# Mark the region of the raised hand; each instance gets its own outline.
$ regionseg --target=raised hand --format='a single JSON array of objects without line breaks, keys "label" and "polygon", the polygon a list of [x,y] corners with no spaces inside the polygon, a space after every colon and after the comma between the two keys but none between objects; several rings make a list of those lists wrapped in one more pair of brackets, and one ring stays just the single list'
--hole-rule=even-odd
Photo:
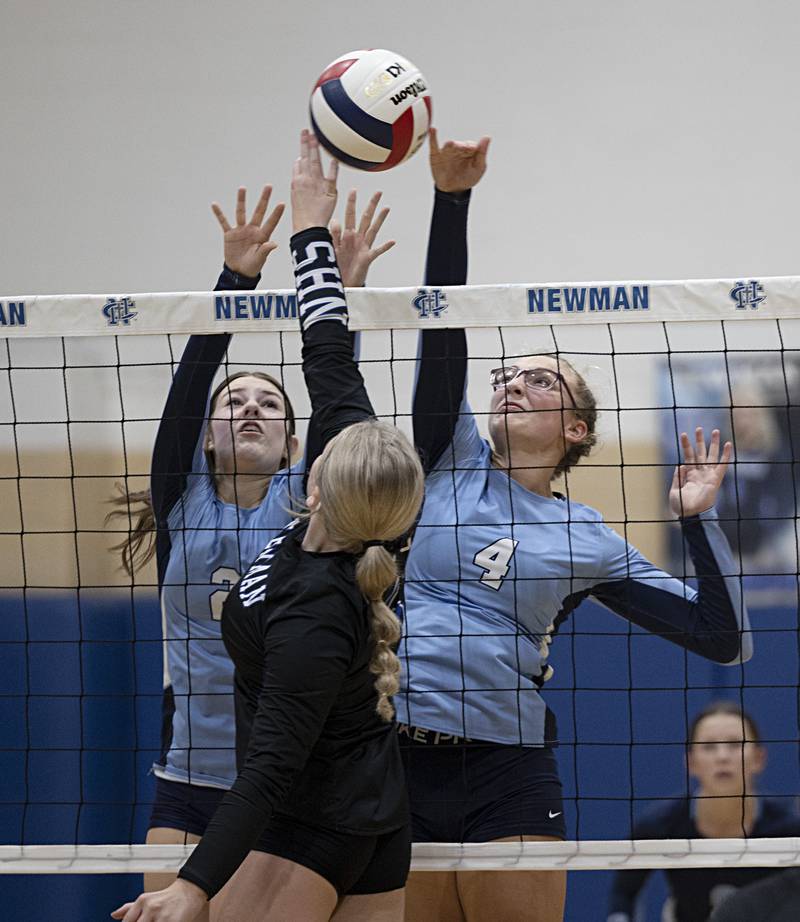
[{"label": "raised hand", "polygon": [[487,153],[490,141],[490,137],[483,137],[477,142],[448,141],[439,148],[437,131],[432,126],[429,131],[429,157],[431,170],[436,188],[443,192],[463,192],[475,186],[484,174],[487,164]]},{"label": "raised hand", "polygon": [[686,432],[681,433],[680,439],[685,461],[676,468],[669,494],[669,502],[672,512],[683,518],[696,515],[709,509],[714,505],[719,488],[725,475],[732,452],[732,442],[725,442],[720,456],[720,432],[716,429],[712,431],[711,440],[707,450],[702,427],[695,430],[695,442],[693,446]]},{"label": "raised hand", "polygon": [[300,155],[294,164],[291,188],[291,202],[294,233],[313,227],[327,227],[333,214],[337,199],[337,191],[338,161],[332,160],[327,177],[323,172],[318,141],[313,134],[304,128],[300,137]]},{"label": "raised hand", "polygon": [[282,203],[277,204],[265,221],[265,217],[272,191],[272,186],[266,185],[263,190],[249,222],[246,219],[246,190],[243,186],[238,189],[236,208],[236,224],[233,228],[227,220],[219,204],[215,202],[210,206],[223,231],[224,255],[225,262],[232,271],[251,278],[259,275],[268,256],[278,246],[271,238],[286,206]]},{"label": "raised hand", "polygon": [[378,191],[372,196],[356,228],[356,190],[349,192],[345,209],[344,227],[336,220],[331,221],[330,228],[343,285],[347,287],[359,287],[364,285],[371,263],[394,246],[396,241],[390,240],[377,247],[373,246],[377,235],[389,213],[390,208],[383,208],[375,218],[375,213],[382,194]]}]

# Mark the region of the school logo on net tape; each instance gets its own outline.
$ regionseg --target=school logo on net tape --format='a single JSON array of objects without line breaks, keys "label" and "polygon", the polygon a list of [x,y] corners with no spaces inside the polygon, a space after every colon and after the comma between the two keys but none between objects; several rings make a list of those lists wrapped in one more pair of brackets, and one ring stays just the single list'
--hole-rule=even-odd
[{"label": "school logo on net tape", "polygon": [[135,302],[133,298],[127,296],[117,299],[109,297],[107,302],[101,310],[106,319],[109,326],[128,325],[138,315],[138,311],[132,310],[135,306]]},{"label": "school logo on net tape", "polygon": [[751,280],[747,281],[738,281],[734,287],[730,290],[729,296],[734,302],[737,310],[745,310],[749,308],[753,310],[757,310],[762,302],[766,300],[766,295],[763,286],[756,280]]},{"label": "school logo on net tape", "polygon": [[420,318],[424,318],[433,317],[438,318],[449,306],[445,293],[439,288],[430,289],[421,288],[416,297],[412,300],[413,305],[419,313]]}]

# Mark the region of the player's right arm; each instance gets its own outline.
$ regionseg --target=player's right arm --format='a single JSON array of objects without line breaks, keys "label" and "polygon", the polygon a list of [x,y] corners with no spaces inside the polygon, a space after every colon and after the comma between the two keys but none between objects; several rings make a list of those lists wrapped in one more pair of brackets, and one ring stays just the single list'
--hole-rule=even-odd
[{"label": "player's right arm", "polygon": [[[320,452],[337,433],[352,424],[375,416],[353,353],[353,345],[348,329],[348,311],[332,236],[328,228],[337,200],[337,163],[333,160],[327,176],[323,174],[318,142],[308,130],[301,133],[301,154],[295,163],[292,182],[292,207],[293,235],[291,239],[299,317],[303,344],[302,363],[316,432],[313,451]],[[307,471],[316,458],[307,450]]]},{"label": "player's right arm", "polygon": [[[174,376],[162,415],[154,447],[151,472],[151,496],[157,525],[163,527],[170,511],[186,488],[198,441],[204,429],[208,398],[214,376],[230,342],[230,334],[191,335]],[[223,231],[224,267],[214,290],[251,290],[257,286],[266,257],[278,246],[270,239],[284,211],[284,204],[277,205],[265,219],[272,187],[265,185],[250,221],[246,220],[245,188],[238,189],[235,226],[231,227],[217,202],[211,206]]]},{"label": "player's right arm", "polygon": [[[489,139],[484,137],[478,143],[449,141],[439,148],[436,129],[430,128],[430,164],[435,186],[434,208],[428,244],[425,279],[426,286],[464,285],[467,278],[467,218],[471,191],[485,172]],[[467,377],[467,350],[466,335],[463,329],[432,329],[423,331],[420,336],[418,358],[418,373],[414,394],[412,412],[415,444],[420,452],[426,472],[432,470],[454,440],[464,397]],[[472,435],[477,439],[477,430],[470,419]]]}]

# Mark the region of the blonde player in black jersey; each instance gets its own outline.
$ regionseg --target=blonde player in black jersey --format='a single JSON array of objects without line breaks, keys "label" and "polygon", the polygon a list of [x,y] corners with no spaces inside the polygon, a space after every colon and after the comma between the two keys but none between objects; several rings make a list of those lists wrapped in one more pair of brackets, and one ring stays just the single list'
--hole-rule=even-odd
[{"label": "blonde player in black jersey", "polygon": [[391,698],[398,686],[399,662],[391,647],[400,638],[400,625],[382,597],[398,576],[394,558],[385,545],[405,534],[414,522],[422,499],[423,473],[416,451],[398,429],[376,421],[353,355],[342,286],[328,226],[336,200],[336,168],[324,177],[316,141],[304,131],[292,183],[293,251],[303,343],[303,369],[324,450],[310,468],[307,511],[270,542],[230,594],[223,610],[222,636],[234,662],[239,774],[209,823],[202,840],[171,886],[123,905],[111,915],[125,922],[192,922],[216,893],[218,918],[226,920],[300,920],[304,922],[401,922],[404,910],[404,887],[410,863],[411,826]]}]

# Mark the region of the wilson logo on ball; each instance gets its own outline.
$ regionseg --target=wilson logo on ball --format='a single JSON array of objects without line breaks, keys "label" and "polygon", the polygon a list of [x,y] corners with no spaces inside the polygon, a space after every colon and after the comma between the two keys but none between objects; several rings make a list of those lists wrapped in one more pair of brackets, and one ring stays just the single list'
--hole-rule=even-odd
[{"label": "wilson logo on ball", "polygon": [[322,146],[336,159],[355,168],[370,171],[386,170],[408,159],[422,144],[427,134],[431,118],[431,100],[424,77],[412,63],[396,53],[381,48],[351,52],[333,61],[323,72],[315,84],[310,103],[310,112],[312,127]]}]

